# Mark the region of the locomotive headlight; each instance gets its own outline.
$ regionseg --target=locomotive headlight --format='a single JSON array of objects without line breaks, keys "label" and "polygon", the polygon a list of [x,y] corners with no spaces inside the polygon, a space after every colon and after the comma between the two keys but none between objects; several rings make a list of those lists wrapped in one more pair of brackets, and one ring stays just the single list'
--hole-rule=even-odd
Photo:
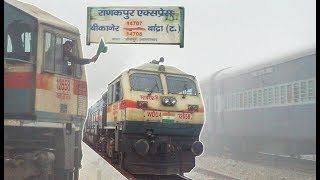
[{"label": "locomotive headlight", "polygon": [[172,97],[170,99],[171,105],[175,105],[177,102],[176,98]]},{"label": "locomotive headlight", "polygon": [[162,99],[162,103],[167,106],[170,105],[170,99],[167,97],[163,97]]},{"label": "locomotive headlight", "polygon": [[171,97],[165,96],[163,97],[162,98],[162,104],[166,106],[174,106],[177,102],[176,98],[175,97]]}]

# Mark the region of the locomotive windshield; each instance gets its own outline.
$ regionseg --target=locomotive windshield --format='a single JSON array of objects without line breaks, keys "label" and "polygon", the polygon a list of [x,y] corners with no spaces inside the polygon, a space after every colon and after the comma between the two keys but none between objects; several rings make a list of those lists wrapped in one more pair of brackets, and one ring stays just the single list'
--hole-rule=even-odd
[{"label": "locomotive windshield", "polygon": [[152,74],[135,73],[130,76],[130,81],[132,89],[136,91],[144,91],[151,92],[149,91],[156,92],[161,92],[162,90],[162,86],[160,78],[158,75]]},{"label": "locomotive windshield", "polygon": [[197,95],[197,93],[196,84],[190,79],[183,77],[167,76],[167,79],[168,93],[176,94],[193,95]]}]

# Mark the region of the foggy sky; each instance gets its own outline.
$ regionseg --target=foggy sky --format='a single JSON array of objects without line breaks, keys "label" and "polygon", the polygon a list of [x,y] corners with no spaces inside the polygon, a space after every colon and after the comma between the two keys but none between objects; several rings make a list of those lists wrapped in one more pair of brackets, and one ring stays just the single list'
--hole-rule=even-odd
[{"label": "foggy sky", "polygon": [[195,75],[200,80],[218,70],[227,67],[255,63],[267,59],[316,46],[316,0],[234,0],[139,0],[56,0],[52,1],[46,0],[23,0],[21,1],[35,5],[42,9],[79,28],[81,34],[82,48],[84,57],[90,58],[96,53],[97,44],[86,46],[86,7],[91,6],[95,7],[114,6],[185,6],[185,21],[184,48],[174,45],[109,45],[107,54],[101,54],[97,62],[86,66],[89,96],[89,106],[101,97],[109,82],[124,70],[161,57],[165,59],[164,64],[176,66],[187,73]]}]

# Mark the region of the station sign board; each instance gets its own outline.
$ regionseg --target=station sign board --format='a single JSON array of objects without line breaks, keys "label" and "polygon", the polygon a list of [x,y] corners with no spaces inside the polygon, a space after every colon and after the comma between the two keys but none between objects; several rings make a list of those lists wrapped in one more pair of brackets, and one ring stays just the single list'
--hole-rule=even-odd
[{"label": "station sign board", "polygon": [[166,7],[87,7],[87,31],[86,44],[90,46],[90,43],[99,43],[101,38],[103,38],[105,43],[110,44],[156,44],[177,45],[184,46],[184,7],[177,7],[170,6]]}]

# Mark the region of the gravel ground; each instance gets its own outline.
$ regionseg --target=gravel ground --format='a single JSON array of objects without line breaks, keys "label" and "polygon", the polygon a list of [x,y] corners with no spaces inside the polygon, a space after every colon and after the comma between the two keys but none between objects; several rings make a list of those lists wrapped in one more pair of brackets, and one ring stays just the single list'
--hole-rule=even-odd
[{"label": "gravel ground", "polygon": [[[255,180],[259,179],[264,180],[316,180],[316,174],[315,172],[311,174],[291,169],[286,168],[282,168],[276,167],[278,168],[260,166],[256,164],[252,164],[245,162],[235,161],[231,159],[227,159],[218,157],[208,156],[201,156],[196,158],[196,167],[205,169],[210,170],[242,179],[251,180]],[[201,176],[199,178],[194,176],[194,179],[203,179]]]}]

